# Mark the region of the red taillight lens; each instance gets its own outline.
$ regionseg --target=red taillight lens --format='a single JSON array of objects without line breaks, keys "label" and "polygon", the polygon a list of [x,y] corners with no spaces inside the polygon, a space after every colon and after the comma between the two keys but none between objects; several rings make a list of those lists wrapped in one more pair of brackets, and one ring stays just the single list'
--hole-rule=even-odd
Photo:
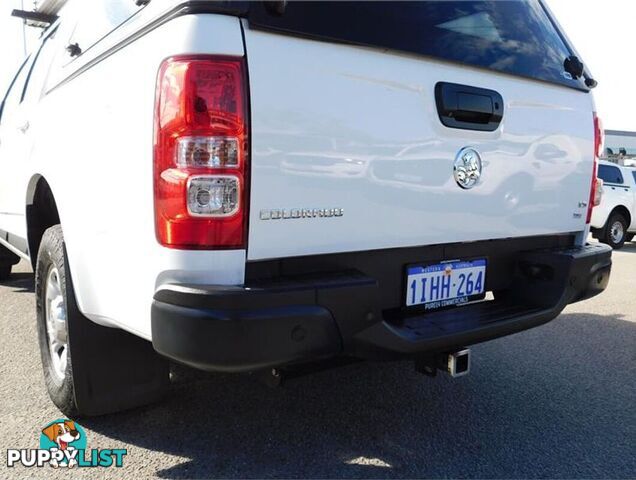
[{"label": "red taillight lens", "polygon": [[593,207],[599,205],[601,200],[602,186],[602,181],[597,178],[598,166],[598,160],[602,152],[604,134],[601,120],[594,114],[593,118],[594,128],[594,152],[593,171],[587,214],[586,222],[588,225],[591,221]]},{"label": "red taillight lens", "polygon": [[598,158],[601,157],[604,143],[604,132],[601,119],[594,113],[594,135],[595,133],[594,142],[594,151],[596,160],[598,161]]},{"label": "red taillight lens", "polygon": [[155,221],[157,239],[163,246],[186,249],[243,248],[245,244],[247,213],[246,179],[247,173],[247,123],[244,61],[239,57],[183,56],[167,59],[160,67],[157,86],[155,120],[154,173]]}]

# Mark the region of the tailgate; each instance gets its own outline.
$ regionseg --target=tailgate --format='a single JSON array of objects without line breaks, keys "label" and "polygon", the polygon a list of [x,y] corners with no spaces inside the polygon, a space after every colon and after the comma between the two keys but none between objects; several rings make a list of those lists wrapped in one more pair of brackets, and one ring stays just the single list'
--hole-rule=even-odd
[{"label": "tailgate", "polygon": [[[347,45],[257,29],[244,23],[251,98],[251,182],[248,259],[259,259],[574,232],[584,230],[593,161],[593,102],[590,93],[565,85],[570,79],[560,82],[526,78],[508,73],[505,64],[488,69],[445,61],[429,51],[424,55],[369,46]],[[472,127],[452,128],[441,123],[436,98],[436,84],[444,82],[494,91],[503,98],[503,117],[494,132]],[[445,22],[434,25],[446,36],[466,37],[465,27],[476,23],[497,25],[496,11],[486,19],[461,9],[443,13]],[[460,188],[453,171],[458,153],[465,148],[474,149],[482,160],[481,177],[473,188]],[[485,41],[500,43],[505,32],[491,30],[485,37],[469,38],[471,45]],[[467,7],[485,2],[459,2]],[[438,2],[449,6],[457,2]]]}]

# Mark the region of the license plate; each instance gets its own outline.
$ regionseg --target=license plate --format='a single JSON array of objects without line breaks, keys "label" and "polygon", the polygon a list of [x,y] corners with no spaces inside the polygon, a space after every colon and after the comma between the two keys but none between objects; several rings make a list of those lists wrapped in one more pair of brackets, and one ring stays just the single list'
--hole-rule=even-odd
[{"label": "license plate", "polygon": [[422,306],[424,310],[431,310],[439,308],[463,304],[484,297],[485,289],[486,265],[486,259],[476,259],[468,261],[450,261],[428,266],[412,266],[407,268],[406,307]]}]

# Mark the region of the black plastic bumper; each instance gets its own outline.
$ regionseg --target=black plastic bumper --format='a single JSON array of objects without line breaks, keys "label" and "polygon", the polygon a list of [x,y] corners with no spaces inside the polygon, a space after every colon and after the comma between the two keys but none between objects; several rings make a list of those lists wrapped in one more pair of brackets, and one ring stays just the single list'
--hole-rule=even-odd
[{"label": "black plastic bumper", "polygon": [[310,276],[297,276],[277,281],[258,282],[240,287],[165,285],[156,292],[152,308],[152,333],[154,349],[166,357],[204,370],[247,371],[317,360],[342,355],[378,359],[413,357],[469,345],[517,332],[546,323],[558,315],[567,304],[594,296],[606,288],[611,270],[611,248],[600,244],[577,247],[520,252],[516,258],[508,289],[494,292],[496,299],[441,311],[414,315],[399,308],[387,309],[379,305],[380,287],[377,280],[354,270]]}]

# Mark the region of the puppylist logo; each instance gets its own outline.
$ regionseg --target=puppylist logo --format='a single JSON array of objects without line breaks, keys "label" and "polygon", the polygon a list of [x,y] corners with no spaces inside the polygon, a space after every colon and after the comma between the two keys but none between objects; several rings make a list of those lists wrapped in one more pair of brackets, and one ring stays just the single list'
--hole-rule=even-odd
[{"label": "puppylist logo", "polygon": [[7,467],[13,467],[18,464],[28,467],[43,467],[48,465],[55,468],[92,467],[123,467],[123,457],[127,454],[127,449],[95,449],[87,450],[87,437],[83,428],[76,422],[66,419],[59,419],[50,423],[41,430],[39,449],[7,449]]}]

